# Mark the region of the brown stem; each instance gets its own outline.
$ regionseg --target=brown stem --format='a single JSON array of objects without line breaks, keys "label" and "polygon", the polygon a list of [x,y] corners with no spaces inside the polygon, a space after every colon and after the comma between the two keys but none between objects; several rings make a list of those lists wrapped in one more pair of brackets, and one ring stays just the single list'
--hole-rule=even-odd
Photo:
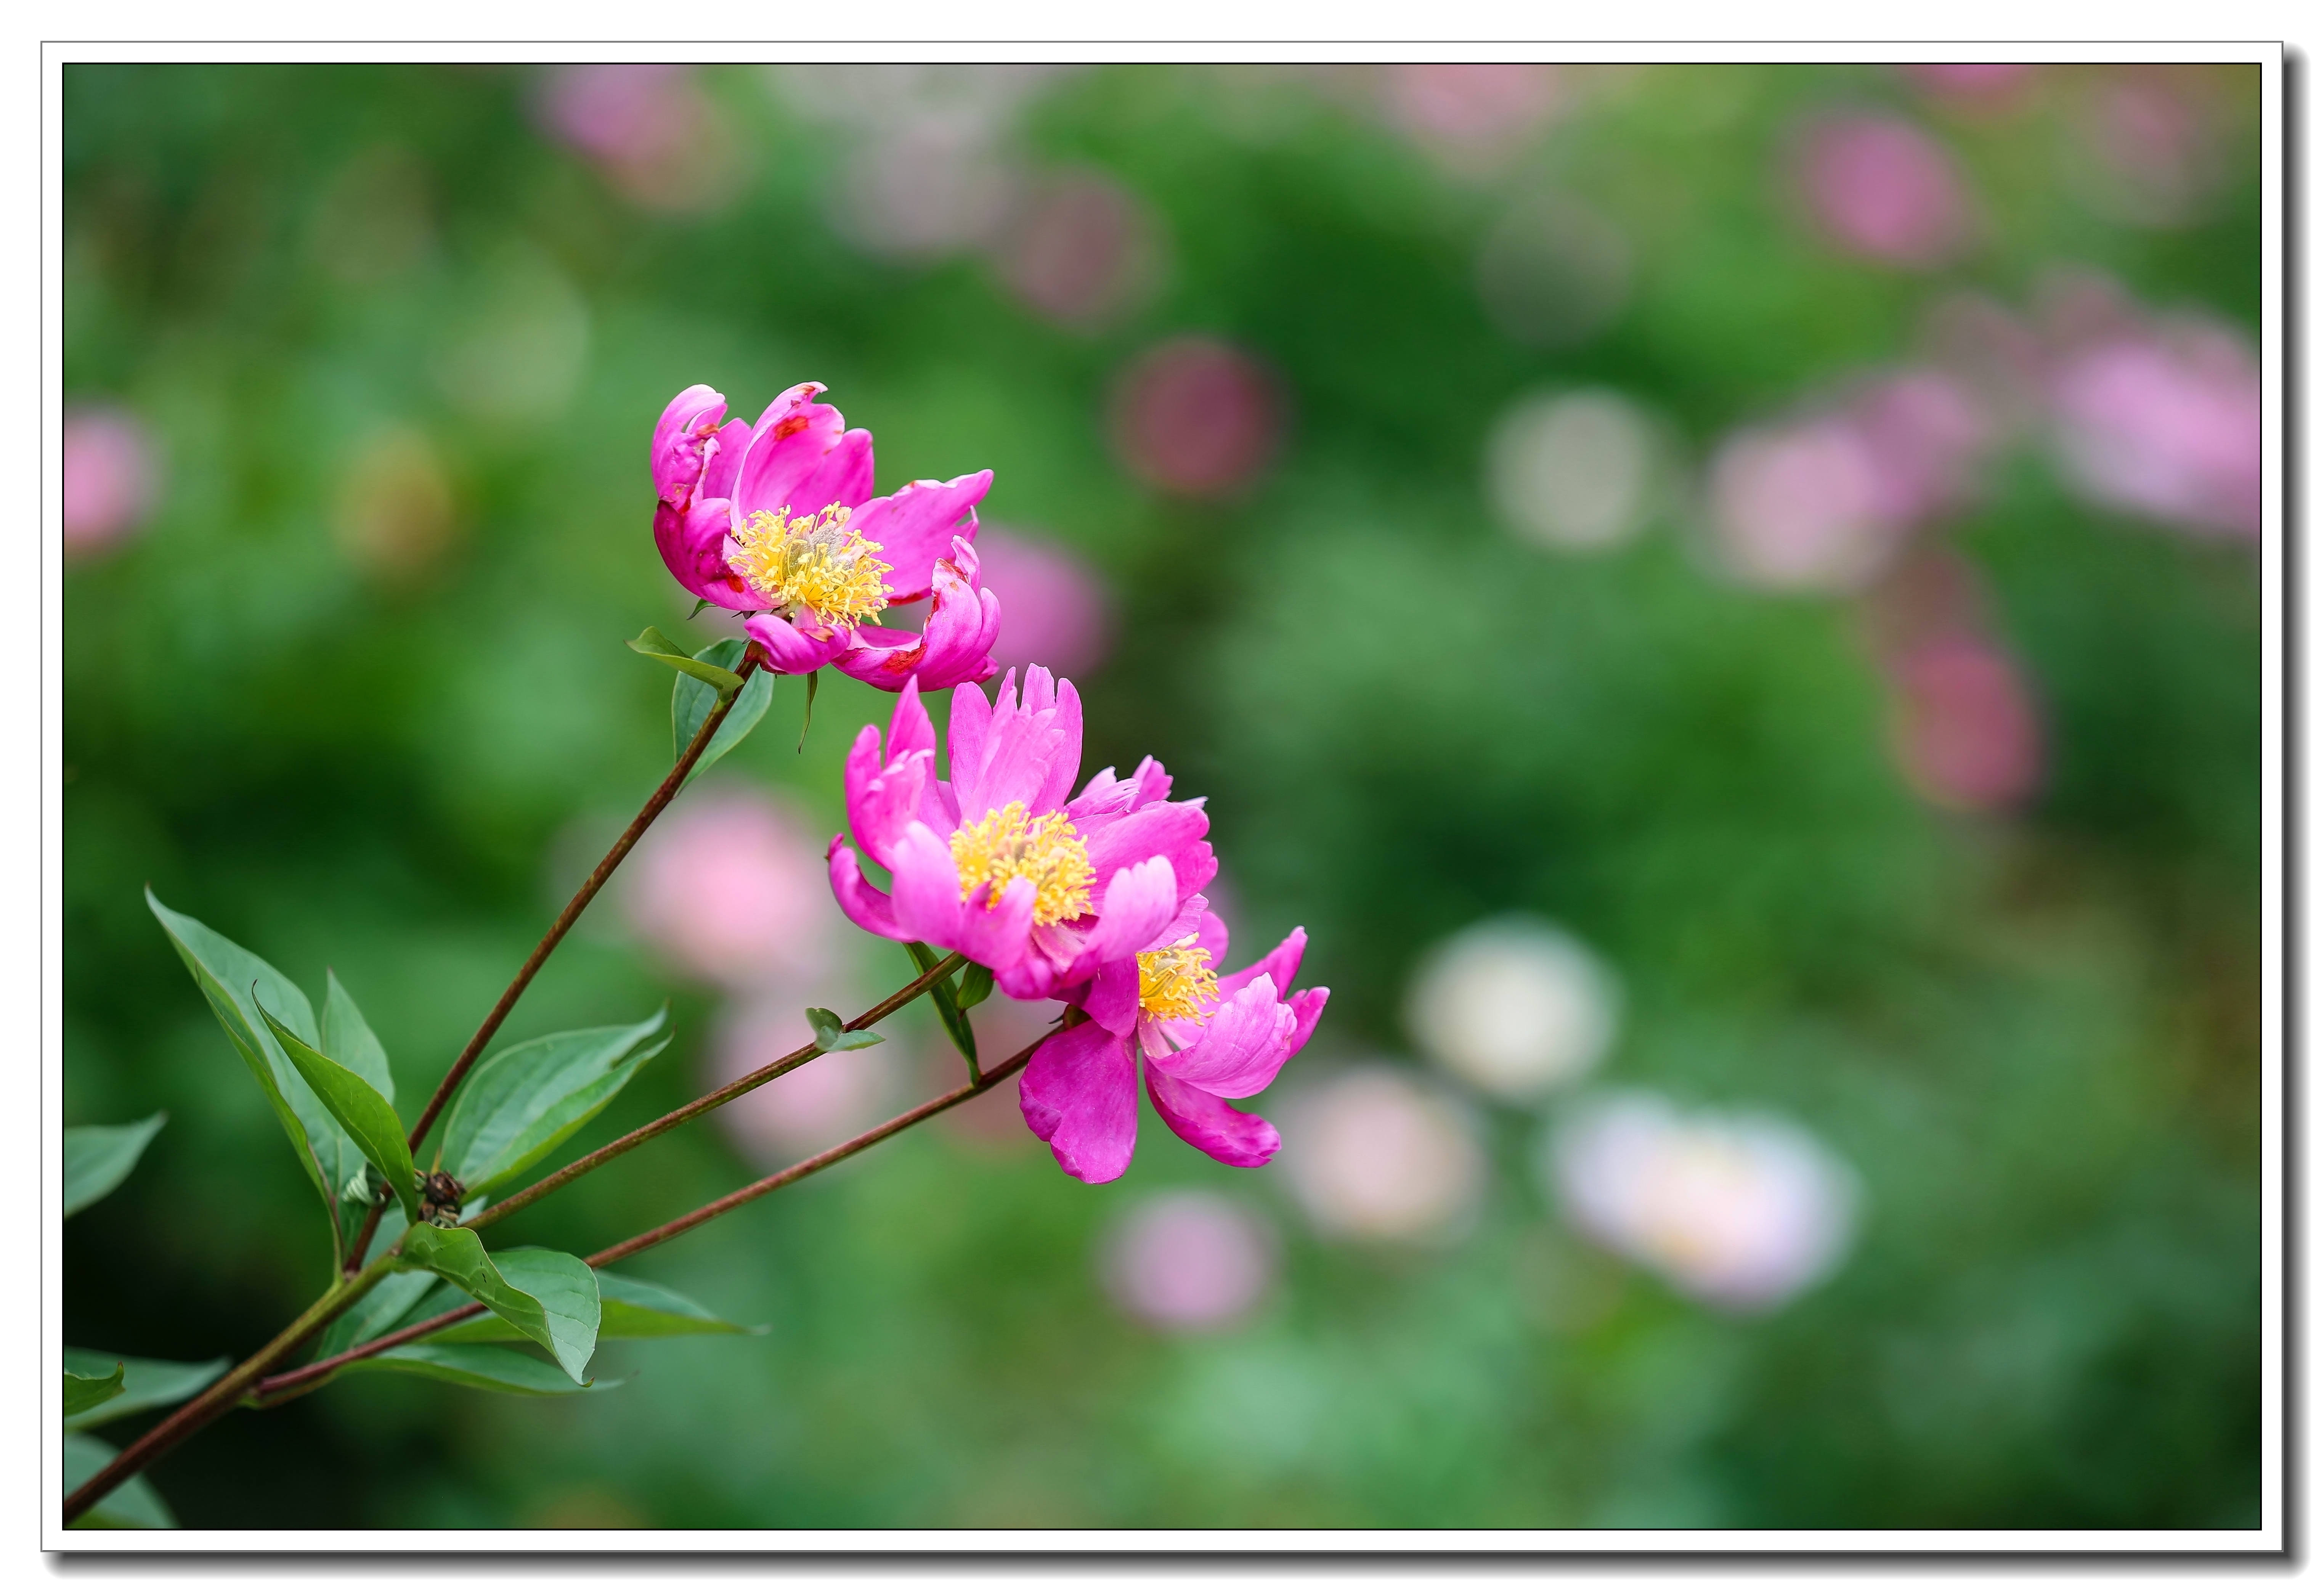
[{"label": "brown stem", "polygon": [[[586,1257],[592,1268],[607,1266],[680,1235],[747,1202],[826,1168],[916,1124],[982,1093],[1025,1066],[1041,1042],[1038,1040],[974,1082],[925,1102],[855,1137],[735,1191],[696,1210]],[[254,1393],[257,1404],[272,1404],[309,1391],[347,1364],[429,1335],[482,1312],[485,1307],[474,1302],[328,1358],[259,1382]]]},{"label": "brown stem", "polygon": [[225,1413],[274,1364],[370,1291],[386,1274],[392,1263],[385,1256],[355,1277],[340,1279],[266,1346],[136,1440],[66,1499],[62,1515],[68,1524],[190,1435]]},{"label": "brown stem", "polygon": [[[741,1096],[824,1054],[818,1045],[810,1044],[624,1135],[467,1219],[463,1226],[479,1229],[542,1197],[654,1137]],[[955,953],[890,997],[842,1027],[846,1031],[862,1030],[903,1007],[965,964],[965,957]]]},{"label": "brown stem", "polygon": [[[410,1132],[409,1146],[416,1152],[447,1100],[551,953],[645,832],[674,798],[741,695],[739,687],[714,707],[663,781],[558,916],[443,1078]],[[384,1205],[375,1206],[367,1217],[344,1264],[348,1274],[357,1269],[383,1214]],[[760,661],[755,645],[746,656],[738,673],[745,681]]]}]

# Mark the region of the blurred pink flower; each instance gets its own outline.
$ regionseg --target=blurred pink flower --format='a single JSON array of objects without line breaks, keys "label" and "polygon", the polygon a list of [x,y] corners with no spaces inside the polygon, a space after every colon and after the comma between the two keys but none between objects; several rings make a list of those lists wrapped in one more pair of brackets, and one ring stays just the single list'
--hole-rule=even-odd
[{"label": "blurred pink flower", "polygon": [[690,976],[740,990],[809,981],[833,967],[832,949],[844,925],[825,889],[822,858],[811,834],[771,798],[749,789],[733,787],[696,794],[678,805],[643,839],[627,872],[624,907],[632,925],[662,956]]},{"label": "blurred pink flower", "polygon": [[1839,417],[1826,416],[1783,426],[1746,428],[1727,438],[1711,463],[1709,479],[1711,522],[1722,563],[1733,576],[1749,585],[1779,591],[1841,591],[1861,585],[1873,577],[1895,552],[1904,528],[1884,515],[1880,464],[1860,431]]},{"label": "blurred pink flower", "polygon": [[964,118],[918,116],[881,130],[855,151],[832,201],[840,230],[872,253],[908,260],[927,260],[993,241],[1002,235],[1022,180],[1014,163],[995,150],[988,128]]},{"label": "blurred pink flower", "polygon": [[[898,1061],[886,1046],[824,1055],[742,1096],[717,1114],[719,1122],[745,1154],[763,1164],[780,1165],[812,1154],[878,1124],[890,1110],[897,1082]],[[814,1040],[803,1010],[809,1001],[785,991],[731,1008],[720,1021],[708,1064],[713,1088],[766,1066]]]},{"label": "blurred pink flower", "polygon": [[79,557],[108,549],[143,526],[155,502],[159,483],[158,455],[146,428],[126,410],[106,407],[76,407],[68,410],[62,424],[62,529],[65,551]]},{"label": "blurred pink flower", "polygon": [[1861,587],[1883,571],[1916,527],[1960,506],[1974,488],[1977,470],[2000,436],[1999,423],[1965,385],[1933,369],[1909,368],[1876,376],[1802,418],[1739,430],[1722,445],[1709,473],[1712,525],[1725,565],[1741,581],[1775,590],[1842,591]]},{"label": "blurred pink flower", "polygon": [[1250,483],[1274,457],[1283,423],[1275,383],[1253,358],[1226,344],[1204,337],[1184,337],[1151,348],[1131,364],[1115,387],[1113,428],[1118,449],[1133,474],[1165,491],[1194,497],[1224,497]]},{"label": "blurred pink flower", "polygon": [[1961,252],[1973,229],[1969,201],[1950,154],[1928,134],[1910,123],[1886,116],[1853,115],[1831,117],[1810,127],[1799,149],[1798,180],[1816,222],[1834,244],[1851,253],[1911,268],[1934,266]]},{"label": "blurred pink flower", "polygon": [[1111,603],[1100,578],[1077,555],[1056,544],[1026,539],[988,524],[978,543],[985,579],[1009,594],[992,657],[1003,667],[1028,667],[1038,663],[1061,675],[1082,674],[1102,661],[1111,647]]},{"label": "blurred pink flower", "polygon": [[547,132],[595,163],[610,183],[630,199],[647,207],[676,212],[703,212],[715,207],[733,194],[743,175],[741,141],[725,126],[714,103],[702,93],[693,68],[679,65],[595,63],[555,68],[547,76],[539,98],[539,115]]},{"label": "blurred pink flower", "polygon": [[1555,66],[1529,63],[1408,63],[1387,68],[1386,99],[1389,117],[1401,130],[1447,165],[1458,170],[1478,170],[1509,153],[1550,120],[1560,108],[1563,97],[1559,70]]},{"label": "blurred pink flower", "polygon": [[1885,662],[1892,691],[1892,736],[1899,764],[1920,794],[1941,807],[1970,812],[2001,812],[2019,806],[2037,789],[2043,771],[2044,748],[2040,723],[2016,665],[1993,643],[1978,635],[1960,634],[1925,640],[1901,650]]},{"label": "blurred pink flower", "polygon": [[2242,341],[2222,329],[2184,326],[2123,335],[2066,354],[2051,382],[2059,448],[2070,479],[2092,499],[2201,533],[2255,539],[2260,534],[2263,494],[2261,373]]},{"label": "blurred pink flower", "polygon": [[1051,319],[1072,327],[1094,327],[1113,319],[1135,307],[1156,285],[1159,264],[1158,227],[1146,206],[1120,182],[1102,171],[1084,170],[1057,175],[1030,189],[995,243],[994,253],[1002,280],[1030,308]]},{"label": "blurred pink flower", "polygon": [[1295,1193],[1319,1230],[1330,1236],[1370,1240],[1435,1240],[1455,1234],[1470,1219],[1485,1183],[1485,1161],[1468,1114],[1398,1068],[1368,1065],[1345,1072],[1291,1104],[1285,1114],[1292,1131],[1284,1161]]},{"label": "blurred pink flower", "polygon": [[1857,1186],[1849,1169],[1798,1128],[1762,1113],[1682,1112],[1660,1098],[1641,1092],[1606,1098],[1574,1113],[1545,1139],[1541,1172],[1577,1228],[1600,1244],[1659,1271],[1685,1294],[1725,1310],[1745,1312],[1770,1309],[1819,1280],[1837,1264],[1849,1241]]},{"label": "blurred pink flower", "polygon": [[1101,1275],[1110,1294],[1125,1313],[1164,1331],[1196,1331],[1220,1329],[1247,1315],[1272,1284],[1276,1259],[1270,1235],[1254,1214],[1238,1202],[1204,1192],[1179,1191],[1145,1198],[1112,1229],[1101,1257]]}]

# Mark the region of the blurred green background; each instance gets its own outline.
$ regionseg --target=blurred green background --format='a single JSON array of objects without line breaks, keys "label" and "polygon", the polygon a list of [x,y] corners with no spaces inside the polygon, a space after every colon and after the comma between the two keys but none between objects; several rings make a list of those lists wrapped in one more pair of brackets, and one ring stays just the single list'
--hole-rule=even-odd
[{"label": "blurred green background", "polygon": [[[1130,1174],[1084,1189],[1007,1119],[918,1132],[630,1265],[768,1334],[604,1347],[617,1388],[532,1402],[376,1376],[218,1425],[152,1474],[186,1526],[2256,1526],[2260,1459],[2259,1053],[2258,81],[2255,69],[700,69],[67,67],[64,85],[66,399],[82,419],[65,592],[65,1121],[171,1117],[134,1179],[66,1229],[67,1342],[177,1360],[248,1352],[316,1292],[329,1261],[312,1194],[139,894],[143,883],[318,991],[332,966],[384,1039],[406,1107],[422,1099],[592,857],[668,766],[668,676],[620,646],[644,624],[713,640],[652,550],[646,438],[670,393],[708,381],[745,416],[807,378],[878,438],[879,486],[993,468],[985,521],[1075,573],[1057,595],[991,576],[1016,631],[1056,621],[1089,709],[1087,770],[1154,753],[1209,805],[1240,953],[1304,924],[1333,1002],[1317,1038],[1261,1103],[1292,1143],[1273,1168],[1216,1167],[1147,1119]],[[1781,1119],[1821,1146],[1853,1218],[1815,1279],[1741,1305],[1688,1283],[1688,1246],[1623,1255],[1542,1172],[1543,1140],[1610,1091]],[[1496,1093],[1406,1010],[1416,969],[1449,935],[1511,912],[1562,925],[1621,992],[1611,1038],[1557,1077]],[[678,1041],[586,1135],[606,1138],[696,1093],[749,981],[702,976],[610,895],[518,1008],[508,1038],[674,1008]],[[788,1158],[698,1124],[511,1222],[507,1238],[591,1250]],[[831,677],[798,753],[797,685],[693,802],[773,803],[819,852],[847,740],[890,699]],[[1342,1182],[1382,1179],[1371,1220],[1295,1168],[1300,1106],[1346,1076],[1404,1080],[1464,1173],[1397,1207],[1430,1156],[1345,1147]],[[1253,1275],[1172,1314],[1120,1281],[1138,1212],[1188,1189],[1230,1202]],[[786,1010],[900,983],[902,953],[868,942],[825,955]],[[950,1076],[915,1013],[861,1110],[902,1104]],[[1879,407],[1901,373],[1942,401]]]}]

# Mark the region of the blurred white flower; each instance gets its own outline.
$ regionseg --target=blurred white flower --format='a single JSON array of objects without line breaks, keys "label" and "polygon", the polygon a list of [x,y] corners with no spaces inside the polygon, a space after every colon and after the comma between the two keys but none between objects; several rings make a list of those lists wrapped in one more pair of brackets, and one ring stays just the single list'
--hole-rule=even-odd
[{"label": "blurred white flower", "polygon": [[1741,1312],[1771,1309],[1819,1280],[1839,1262],[1851,1237],[1858,1186],[1852,1171],[1802,1128],[1759,1112],[1683,1112],[1657,1095],[1628,1093],[1600,1100],[1571,1114],[1544,1139],[1540,1172],[1577,1229],[1601,1245],[1656,1270],[1689,1295],[1722,1309]]},{"label": "blurred white flower", "polygon": [[1206,1192],[1177,1191],[1142,1199],[1111,1232],[1100,1257],[1101,1275],[1110,1295],[1127,1314],[1165,1331],[1212,1331],[1243,1318],[1266,1293],[1275,1276],[1276,1257],[1272,1238],[1256,1216],[1237,1202]]},{"label": "blurred white flower", "polygon": [[1488,447],[1488,491],[1504,520],[1532,542],[1558,550],[1591,551],[1617,547],[1631,539],[1645,524],[1656,495],[1665,455],[1650,419],[1633,403],[1615,392],[1595,390],[1529,397],[1509,409],[1496,426]]},{"label": "blurred white flower", "polygon": [[1530,1100],[1587,1073],[1600,1064],[1617,1033],[1620,994],[1610,974],[1584,944],[1552,925],[1523,915],[1479,923],[1439,945],[1422,963],[1408,994],[1406,1023],[1416,1042],[1434,1061],[1489,1094],[1513,1100]]},{"label": "blurred white flower", "polygon": [[1455,1106],[1416,1082],[1406,1070],[1368,1065],[1341,1074],[1286,1108],[1283,1150],[1278,1156],[1298,1199],[1320,1231],[1331,1236],[1366,1239],[1413,1240],[1442,1237],[1458,1229],[1471,1214],[1483,1184],[1484,1165],[1471,1123]]}]

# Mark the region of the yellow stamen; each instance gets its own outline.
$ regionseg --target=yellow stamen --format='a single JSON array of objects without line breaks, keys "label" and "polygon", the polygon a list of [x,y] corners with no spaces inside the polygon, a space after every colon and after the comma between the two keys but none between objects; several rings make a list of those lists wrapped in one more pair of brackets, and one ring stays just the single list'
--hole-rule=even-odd
[{"label": "yellow stamen", "polygon": [[1217,976],[1210,968],[1211,953],[1195,944],[1191,934],[1167,947],[1138,953],[1139,1003],[1144,1017],[1162,1020],[1200,1018],[1217,1000]]},{"label": "yellow stamen", "polygon": [[1089,912],[1094,875],[1084,846],[1071,822],[1060,812],[1028,819],[1024,803],[1013,801],[953,833],[949,847],[961,880],[963,902],[989,882],[994,887],[987,905],[989,911],[1010,884],[1019,878],[1033,880],[1036,889],[1034,917],[1037,925],[1050,925],[1079,917]]},{"label": "yellow stamen", "polygon": [[813,515],[791,519],[788,504],[772,512],[756,511],[734,539],[738,546],[728,564],[772,609],[795,618],[804,612],[827,625],[851,625],[864,621],[885,608],[888,590],[881,578],[893,567],[872,557],[881,548],[848,527],[850,509],[835,502]]}]

